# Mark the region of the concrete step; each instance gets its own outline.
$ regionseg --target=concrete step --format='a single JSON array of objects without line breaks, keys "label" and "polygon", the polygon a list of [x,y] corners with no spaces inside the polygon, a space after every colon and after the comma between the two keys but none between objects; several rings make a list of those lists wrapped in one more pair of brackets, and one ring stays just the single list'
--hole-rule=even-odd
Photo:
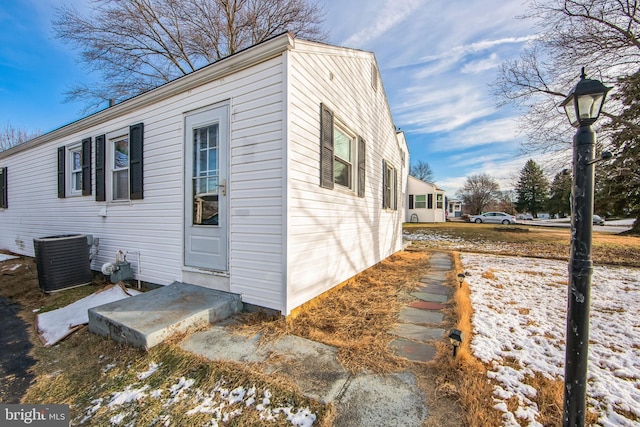
[{"label": "concrete step", "polygon": [[224,292],[178,282],[145,293],[93,308],[89,310],[89,330],[96,334],[112,338],[116,341],[126,343],[139,348],[148,349],[160,343],[174,334],[202,324],[211,324],[222,320],[242,310],[243,305],[239,295]]}]

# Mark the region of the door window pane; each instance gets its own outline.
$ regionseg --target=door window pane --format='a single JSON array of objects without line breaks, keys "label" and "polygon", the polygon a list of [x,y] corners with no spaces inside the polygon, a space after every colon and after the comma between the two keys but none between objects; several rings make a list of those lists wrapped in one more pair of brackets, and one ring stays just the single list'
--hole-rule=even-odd
[{"label": "door window pane", "polygon": [[192,217],[194,225],[218,225],[218,208],[219,204],[218,183],[219,176],[218,153],[218,140],[219,128],[217,123],[213,125],[201,128],[194,129],[193,134],[193,174],[192,178],[193,184],[193,210]]}]

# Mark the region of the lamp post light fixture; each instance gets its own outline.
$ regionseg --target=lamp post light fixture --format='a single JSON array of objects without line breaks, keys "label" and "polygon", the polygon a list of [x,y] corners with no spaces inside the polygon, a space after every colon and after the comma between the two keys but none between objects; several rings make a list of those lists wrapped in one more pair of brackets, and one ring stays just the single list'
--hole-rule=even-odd
[{"label": "lamp post light fixture", "polygon": [[459,273],[458,272],[457,277],[459,284],[459,286],[462,287],[462,285],[465,279],[465,274],[463,273]]},{"label": "lamp post light fixture", "polygon": [[598,118],[607,93],[610,89],[597,80],[587,79],[582,67],[581,79],[562,103],[571,124],[578,129],[573,139],[573,169],[571,235],[571,253],[569,267],[565,367],[563,426],[584,426],[585,422],[590,300],[591,277],[593,268],[591,258],[593,209],[594,201],[594,149],[596,136],[591,126]]},{"label": "lamp post light fixture", "polygon": [[448,337],[450,341],[453,346],[453,356],[455,359],[457,352],[457,348],[462,344],[463,338],[463,332],[457,329],[451,329],[449,334]]}]

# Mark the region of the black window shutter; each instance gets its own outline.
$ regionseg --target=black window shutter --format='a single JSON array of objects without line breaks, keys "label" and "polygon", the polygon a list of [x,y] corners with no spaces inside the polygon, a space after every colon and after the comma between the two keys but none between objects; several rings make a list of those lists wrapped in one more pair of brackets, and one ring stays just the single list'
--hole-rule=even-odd
[{"label": "black window shutter", "polygon": [[59,147],[58,150],[57,173],[58,198],[65,198],[65,188],[66,184],[65,175],[65,165],[66,147]]},{"label": "black window shutter", "polygon": [[358,139],[358,197],[365,197],[365,187],[366,165],[366,144],[364,139],[359,136]]},{"label": "black window shutter", "polygon": [[427,197],[427,207],[428,209],[432,209],[433,207],[433,194],[428,194]]},{"label": "black window shutter", "polygon": [[387,182],[387,164],[385,160],[383,160],[383,183],[382,187],[383,191],[383,208],[386,208],[385,209],[389,207],[388,195],[387,190],[388,183]]},{"label": "black window shutter", "polygon": [[144,130],[143,123],[140,123],[130,126],[129,136],[130,146],[130,161],[129,165],[130,191],[130,199],[134,200],[139,199],[143,199],[143,138]]},{"label": "black window shutter", "polygon": [[334,187],[334,149],[333,140],[334,136],[333,121],[333,112],[323,104],[321,104],[321,130],[320,153],[320,186],[324,188],[333,189]]},{"label": "black window shutter", "polygon": [[393,186],[392,190],[393,200],[393,209],[397,211],[398,204],[398,200],[397,181],[398,181],[397,176],[397,169],[393,168]]},{"label": "black window shutter", "polygon": [[91,164],[92,155],[91,148],[92,148],[91,141],[90,137],[82,140],[82,196],[92,195],[92,187]]},{"label": "black window shutter", "polygon": [[95,201],[106,201],[105,180],[105,135],[101,135],[95,137],[95,160],[96,188]]},{"label": "black window shutter", "polygon": [[0,208],[8,208],[8,188],[7,167],[2,167],[0,170]]},{"label": "black window shutter", "polygon": [[409,204],[408,209],[414,209],[414,195],[409,195]]}]

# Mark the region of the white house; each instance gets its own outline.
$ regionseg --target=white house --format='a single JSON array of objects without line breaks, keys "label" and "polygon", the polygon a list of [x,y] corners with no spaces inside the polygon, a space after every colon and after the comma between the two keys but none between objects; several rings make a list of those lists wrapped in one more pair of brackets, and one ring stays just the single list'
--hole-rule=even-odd
[{"label": "white house", "polygon": [[446,222],[446,211],[444,203],[445,195],[445,191],[438,188],[435,184],[423,181],[412,176],[408,176],[407,189],[407,206],[405,218],[406,222],[421,222],[425,223]]},{"label": "white house", "polygon": [[448,208],[448,213],[447,217],[450,218],[458,218],[462,216],[462,200],[458,199],[452,199],[446,198],[446,200]]},{"label": "white house", "polygon": [[0,152],[0,248],[33,257],[33,238],[79,232],[100,238],[99,253],[92,263],[93,270],[114,259],[117,250],[138,254],[129,258],[142,281],[165,285],[178,281],[240,294],[244,302],[280,311],[282,315],[402,249],[403,198],[409,159],[405,138],[397,135],[373,53],[300,40],[286,33],[4,152]]}]

